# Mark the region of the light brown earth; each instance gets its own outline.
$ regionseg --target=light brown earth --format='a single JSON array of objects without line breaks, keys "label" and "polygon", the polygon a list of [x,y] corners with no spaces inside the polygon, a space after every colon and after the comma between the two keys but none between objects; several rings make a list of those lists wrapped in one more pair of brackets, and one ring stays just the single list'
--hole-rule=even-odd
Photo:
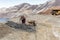
[{"label": "light brown earth", "polygon": [[30,15],[27,17],[27,21],[30,20],[35,20],[37,25],[36,27],[35,27],[31,25],[18,24],[20,23],[18,21],[20,20],[16,21],[17,19],[14,20],[17,22],[19,23],[12,22],[14,21],[12,20],[13,21],[6,23],[8,24],[0,24],[0,40],[60,40],[60,16],[56,16],[48,15],[32,15],[34,16]]}]

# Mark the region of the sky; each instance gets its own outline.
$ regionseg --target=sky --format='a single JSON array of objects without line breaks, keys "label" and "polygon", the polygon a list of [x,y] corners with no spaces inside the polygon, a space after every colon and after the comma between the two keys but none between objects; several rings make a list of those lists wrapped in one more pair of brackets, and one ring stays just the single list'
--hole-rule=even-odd
[{"label": "sky", "polygon": [[7,8],[8,7],[16,5],[23,3],[29,3],[33,5],[40,4],[42,4],[48,1],[49,0],[0,0],[0,8],[5,7]]}]

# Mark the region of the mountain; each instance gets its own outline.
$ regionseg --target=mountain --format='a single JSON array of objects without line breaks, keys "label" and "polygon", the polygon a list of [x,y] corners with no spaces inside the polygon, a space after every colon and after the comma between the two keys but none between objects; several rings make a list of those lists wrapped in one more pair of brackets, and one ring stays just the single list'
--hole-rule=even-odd
[{"label": "mountain", "polygon": [[42,9],[45,9],[41,11],[40,9],[39,14],[42,14],[40,13],[45,14],[51,14],[51,11],[54,10],[58,9],[59,11],[60,7],[60,0],[52,0],[54,1],[50,1],[47,6]]},{"label": "mountain", "polygon": [[3,9],[5,8],[1,9],[0,10],[1,10],[0,13],[0,17],[6,17],[11,18],[9,17],[13,18],[11,17],[14,16],[12,17],[17,16],[21,14],[33,14],[37,13],[46,6],[47,6],[47,3],[36,5],[32,5],[28,3],[23,3],[18,5],[17,5],[7,8]]},{"label": "mountain", "polygon": [[27,14],[31,13],[38,5],[33,5],[26,3],[21,3],[23,4],[16,5],[12,7],[7,8],[3,9],[5,8],[1,9],[0,10],[0,17],[8,17],[8,18],[12,16],[15,16],[19,14],[19,15],[23,13],[26,14]]},{"label": "mountain", "polygon": [[22,14],[28,14],[26,15],[31,14],[39,14],[37,13],[42,14],[50,14],[50,13],[52,9],[53,8],[57,8],[55,7],[59,8],[60,6],[59,7],[60,4],[59,3],[60,1],[58,0],[53,1],[55,0],[51,1],[47,1],[46,3],[37,5],[32,5],[28,3],[24,3],[17,5],[7,8],[3,9],[4,10],[0,9],[0,17],[6,17],[10,18],[14,17],[18,16],[17,17]]},{"label": "mountain", "polygon": [[19,15],[22,14],[34,14],[39,13],[42,9],[46,8],[45,9],[48,7],[48,3],[50,2],[45,2],[47,3],[36,5],[32,5],[28,3],[24,3],[17,5],[7,8],[3,9],[4,10],[0,9],[1,10],[3,11],[0,11],[0,17],[6,17],[10,18],[11,17],[12,19],[12,16],[18,16],[19,13]]},{"label": "mountain", "polygon": [[60,0],[55,0],[54,6],[60,6]]},{"label": "mountain", "polygon": [[22,12],[25,10],[25,11],[28,10],[33,10],[39,5],[31,5],[27,3],[22,3],[24,4],[17,5],[6,9],[6,11],[10,11],[9,12],[11,11]]}]

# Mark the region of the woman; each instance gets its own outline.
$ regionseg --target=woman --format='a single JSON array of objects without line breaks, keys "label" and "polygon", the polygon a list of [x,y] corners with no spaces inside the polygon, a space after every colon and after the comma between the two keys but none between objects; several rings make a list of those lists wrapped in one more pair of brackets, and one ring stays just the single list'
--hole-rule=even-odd
[{"label": "woman", "polygon": [[21,16],[22,25],[23,24],[25,24],[26,20],[27,19],[23,16]]}]

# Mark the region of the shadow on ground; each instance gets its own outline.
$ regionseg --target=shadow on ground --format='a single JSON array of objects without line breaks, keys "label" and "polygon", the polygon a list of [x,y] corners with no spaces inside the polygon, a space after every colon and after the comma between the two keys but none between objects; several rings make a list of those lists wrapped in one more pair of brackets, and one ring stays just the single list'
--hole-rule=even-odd
[{"label": "shadow on ground", "polygon": [[32,25],[20,24],[10,21],[9,21],[5,24],[13,28],[18,29],[29,32],[36,32],[36,27]]}]

